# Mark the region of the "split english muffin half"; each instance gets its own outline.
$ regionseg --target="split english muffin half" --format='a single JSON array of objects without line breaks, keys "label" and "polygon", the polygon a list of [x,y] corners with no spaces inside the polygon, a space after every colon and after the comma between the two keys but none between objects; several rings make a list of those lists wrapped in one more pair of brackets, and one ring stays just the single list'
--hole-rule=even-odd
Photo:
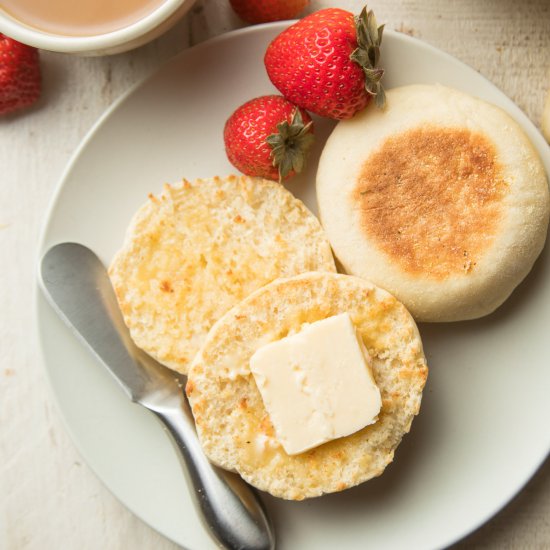
[{"label": "split english muffin half", "polygon": [[[294,500],[300,500],[346,489],[382,474],[388,464],[392,462],[395,451],[419,410],[428,371],[420,337],[414,321],[403,305],[387,292],[360,278],[342,274],[315,272],[276,280],[252,293],[215,323],[190,368],[186,390],[204,452],[212,462],[223,468],[238,472],[247,482],[278,497]],[[375,422],[347,436],[338,438],[297,454],[287,454],[278,438],[250,367],[250,360],[257,351],[292,334],[300,333],[303,327],[343,313],[348,314],[371,361],[372,374],[381,396],[381,409]],[[343,377],[346,372],[346,365],[339,365]]]},{"label": "split english muffin half", "polygon": [[386,289],[403,302],[417,321],[453,321],[477,318],[490,313],[501,305],[528,273],[543,248],[547,232],[550,206],[548,184],[542,162],[521,127],[500,108],[456,90],[437,85],[412,85],[389,90],[386,110],[367,109],[352,119],[338,123],[326,144],[319,163],[316,185],[320,217],[335,254],[346,272],[363,277]]},{"label": "split english muffin half", "polygon": [[125,321],[136,344],[164,365],[184,374],[211,327],[225,312],[250,293],[274,279],[314,270],[335,271],[334,261],[328,241],[318,221],[303,204],[281,185],[271,181],[243,176],[229,176],[182,182],[166,186],[158,196],[150,195],[148,200],[136,213],[129,227],[123,244],[111,263],[109,274]]}]

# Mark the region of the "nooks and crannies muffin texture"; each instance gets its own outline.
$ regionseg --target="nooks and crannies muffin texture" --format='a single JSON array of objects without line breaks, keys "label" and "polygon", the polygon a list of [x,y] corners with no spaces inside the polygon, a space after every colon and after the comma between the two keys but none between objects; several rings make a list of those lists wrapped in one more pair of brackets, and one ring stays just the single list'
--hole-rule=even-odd
[{"label": "nooks and crannies muffin texture", "polygon": [[[404,434],[409,431],[413,418],[419,411],[422,393],[427,377],[427,367],[417,327],[405,307],[387,292],[360,278],[340,274],[316,272],[277,280],[256,291],[229,311],[214,325],[192,365],[188,377],[187,392],[203,449],[210,459],[223,468],[236,471],[249,483],[278,497],[299,500],[349,488],[381,474],[394,457],[394,453]],[[249,366],[250,357],[263,345],[299,331],[304,323],[312,323],[344,312],[349,314],[372,360],[373,377],[381,393],[382,407],[377,421],[351,435],[334,440],[297,455],[288,455],[278,440]]]},{"label": "nooks and crannies muffin texture", "polygon": [[336,271],[329,243],[318,221],[305,206],[280,184],[256,178],[230,176],[225,178],[211,178],[165,186],[160,196],[151,195],[132,220],[122,247],[113,260],[109,272],[125,321],[136,344],[160,362],[184,374],[212,325],[230,308],[253,291],[276,278],[313,270]]}]

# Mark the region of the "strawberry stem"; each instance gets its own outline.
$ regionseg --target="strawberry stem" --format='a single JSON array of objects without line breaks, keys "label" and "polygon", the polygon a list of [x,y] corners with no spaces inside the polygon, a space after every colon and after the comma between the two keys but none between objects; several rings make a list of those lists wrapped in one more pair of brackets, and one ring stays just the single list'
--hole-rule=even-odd
[{"label": "strawberry stem", "polygon": [[350,56],[352,60],[360,65],[363,70],[365,77],[365,89],[367,93],[375,97],[376,104],[379,108],[383,108],[385,104],[385,93],[381,81],[384,70],[378,67],[380,56],[380,47],[383,35],[384,25],[378,26],[374,14],[372,10],[368,10],[366,5],[362,10],[359,16],[354,17],[358,47],[354,50]]},{"label": "strawberry stem", "polygon": [[291,172],[300,173],[305,166],[308,152],[314,141],[314,137],[311,131],[312,125],[312,121],[304,124],[300,111],[297,107],[292,116],[290,124],[285,120],[277,125],[277,132],[270,135],[265,139],[272,149],[271,154],[273,161],[273,166],[277,167],[279,172],[279,182],[289,176]]}]

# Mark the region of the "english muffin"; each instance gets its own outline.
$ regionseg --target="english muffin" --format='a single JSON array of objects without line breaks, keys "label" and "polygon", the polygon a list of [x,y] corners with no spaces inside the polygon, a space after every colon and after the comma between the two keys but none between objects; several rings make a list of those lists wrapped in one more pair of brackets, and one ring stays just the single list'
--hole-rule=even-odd
[{"label": "english muffin", "polygon": [[[225,469],[237,471],[247,482],[278,497],[299,500],[346,489],[380,475],[393,459],[395,451],[419,409],[427,374],[427,367],[418,330],[406,308],[387,292],[360,278],[342,274],[316,272],[276,280],[251,294],[215,323],[190,368],[186,390],[204,451],[211,461]],[[382,406],[376,422],[350,435],[333,440],[299,454],[288,455],[278,440],[250,367],[250,358],[264,345],[300,331],[303,326],[342,313],[349,315],[370,357],[373,378],[380,391]]]},{"label": "english muffin", "polygon": [[164,365],[185,374],[189,365],[213,323],[235,304],[253,291],[276,278],[314,270],[336,271],[329,243],[318,221],[299,200],[278,183],[246,177],[228,176],[167,185],[159,196],[150,195],[148,200],[135,215],[129,227],[122,247],[113,259],[109,272],[124,319],[136,344]]},{"label": "english muffin", "polygon": [[352,119],[338,123],[327,142],[320,159],[316,185],[320,217],[336,255],[346,272],[366,278],[388,290],[404,303],[417,321],[455,321],[480,317],[494,311],[527,275],[544,245],[549,220],[549,197],[548,184],[542,162],[521,127],[500,108],[456,90],[438,85],[412,85],[389,90],[385,111],[369,108]]}]

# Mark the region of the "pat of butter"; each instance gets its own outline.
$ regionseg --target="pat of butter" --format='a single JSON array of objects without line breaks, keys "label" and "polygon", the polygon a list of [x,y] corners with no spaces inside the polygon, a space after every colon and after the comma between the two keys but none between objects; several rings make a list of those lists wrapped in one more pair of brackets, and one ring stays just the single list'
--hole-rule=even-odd
[{"label": "pat of butter", "polygon": [[279,441],[288,455],[297,454],[337,438],[349,435],[376,421],[381,407],[381,397],[372,375],[371,359],[348,313],[343,313],[307,325],[299,332],[268,344],[258,349],[251,358],[250,367]]}]

